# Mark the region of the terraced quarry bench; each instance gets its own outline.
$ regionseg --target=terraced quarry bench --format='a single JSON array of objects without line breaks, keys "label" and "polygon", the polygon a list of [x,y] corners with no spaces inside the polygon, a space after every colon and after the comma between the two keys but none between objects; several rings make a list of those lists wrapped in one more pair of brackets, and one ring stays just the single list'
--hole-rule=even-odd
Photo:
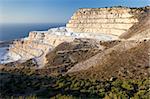
[{"label": "terraced quarry bench", "polygon": [[118,35],[118,36],[125,32],[131,27],[138,22],[139,22],[140,18],[140,14],[141,15],[150,8],[147,7],[143,8],[123,8],[115,7],[113,8],[82,8],[75,12],[66,26],[67,27],[69,31],[73,32],[84,33],[102,33],[109,34]]}]

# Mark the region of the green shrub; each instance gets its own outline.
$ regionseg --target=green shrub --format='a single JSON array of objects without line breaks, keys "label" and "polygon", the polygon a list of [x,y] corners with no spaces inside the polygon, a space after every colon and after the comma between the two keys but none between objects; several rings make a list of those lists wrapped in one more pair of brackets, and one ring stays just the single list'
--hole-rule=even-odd
[{"label": "green shrub", "polygon": [[133,90],[134,89],[133,86],[134,85],[132,85],[128,82],[124,81],[122,85],[120,86],[123,88],[129,90]]}]

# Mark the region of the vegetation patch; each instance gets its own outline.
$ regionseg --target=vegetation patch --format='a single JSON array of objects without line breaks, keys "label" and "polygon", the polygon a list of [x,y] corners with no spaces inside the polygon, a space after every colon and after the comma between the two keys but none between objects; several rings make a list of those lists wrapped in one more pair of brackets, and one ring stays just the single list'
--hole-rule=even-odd
[{"label": "vegetation patch", "polygon": [[121,80],[116,78],[115,80],[107,80],[103,81],[94,79],[80,79],[75,76],[71,76],[67,75],[64,76],[60,75],[55,77],[38,75],[34,74],[30,75],[16,73],[0,72],[1,76],[0,78],[1,82],[0,86],[1,98],[12,98],[10,97],[16,98],[20,97],[25,98],[35,99],[42,98],[46,99],[50,98],[55,99],[69,99],[92,98],[96,99],[103,98],[130,98],[137,99],[146,98],[148,99],[150,94],[149,89],[149,81],[148,79],[138,80]]}]

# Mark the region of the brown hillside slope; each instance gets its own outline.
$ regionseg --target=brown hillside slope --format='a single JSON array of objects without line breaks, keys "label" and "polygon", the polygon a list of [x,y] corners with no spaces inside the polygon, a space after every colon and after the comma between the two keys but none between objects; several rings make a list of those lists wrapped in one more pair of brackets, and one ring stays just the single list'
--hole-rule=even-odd
[{"label": "brown hillside slope", "polygon": [[140,18],[139,17],[139,22],[134,25],[126,32],[121,35],[120,38],[125,39],[130,39],[128,38],[133,39],[139,39],[146,38],[150,38],[150,9],[148,10],[142,14]]},{"label": "brown hillside slope", "polygon": [[130,78],[134,79],[148,77],[149,59],[148,53],[149,53],[150,44],[150,40],[146,40],[142,41],[137,41],[139,42],[131,41],[121,42],[121,43],[115,46],[114,47],[104,51],[103,53],[100,53],[94,56],[87,60],[76,65],[69,70],[68,73],[77,75],[77,76],[85,78],[88,77],[96,78],[97,79],[102,79],[100,78],[106,79],[110,78],[113,76],[120,78]]},{"label": "brown hillside slope", "polygon": [[99,44],[96,40],[84,39],[76,39],[72,42],[64,42],[60,44],[52,51],[46,55],[47,61],[48,61],[46,66],[45,67],[53,66],[57,66],[65,64],[77,63],[79,62],[87,59],[98,53],[98,52],[104,48],[101,45],[101,49]]}]

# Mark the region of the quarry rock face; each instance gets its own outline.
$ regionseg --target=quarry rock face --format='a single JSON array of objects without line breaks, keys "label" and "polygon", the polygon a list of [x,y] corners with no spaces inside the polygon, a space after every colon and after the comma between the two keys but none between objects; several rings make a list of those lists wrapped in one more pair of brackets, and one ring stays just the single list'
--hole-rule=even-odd
[{"label": "quarry rock face", "polygon": [[[28,37],[18,40],[14,40],[10,47],[9,47],[7,52],[5,53],[10,53],[9,55],[4,53],[2,53],[2,58],[0,58],[0,63],[6,63],[16,61],[24,62],[25,61],[33,58],[36,59],[38,65],[43,66],[47,62],[45,57],[47,53],[54,49],[55,47],[64,42],[72,42],[74,39],[79,38],[87,38],[101,40],[109,40],[118,39],[118,37],[117,36],[101,34],[102,35],[98,35],[87,33],[76,33],[67,31],[66,27],[61,27],[57,28],[54,28],[50,29],[47,31],[34,31],[30,32]],[[0,54],[1,56],[1,52]]]},{"label": "quarry rock face", "polygon": [[136,23],[139,22],[140,19],[139,19],[142,14],[149,9],[149,7],[141,8],[122,8],[117,7],[115,8],[84,8],[80,9],[74,13],[70,20],[66,26],[67,27],[69,31],[82,33],[102,33],[109,34],[120,35],[125,32]]},{"label": "quarry rock face", "polygon": [[[150,7],[136,8],[128,8],[115,7],[111,8],[86,8],[80,9],[76,12],[74,14],[71,18],[71,19],[65,27],[52,28],[46,31],[30,31],[29,36],[20,40],[14,40],[12,44],[10,44],[10,47],[2,48],[0,46],[0,64],[3,63],[7,63],[15,61],[20,61],[20,62],[24,61],[35,58],[39,66],[44,66],[47,62],[46,55],[62,43],[67,42],[69,43],[74,41],[74,40],[79,38],[82,39],[92,39],[98,41],[105,41],[109,43],[108,41],[119,40],[127,39],[130,40],[130,39],[135,40],[145,39],[150,39]],[[107,45],[113,46],[113,43]]]},{"label": "quarry rock face", "polygon": [[64,36],[55,35],[48,33],[42,33],[34,32],[30,32],[29,35],[28,39],[32,41],[40,41],[44,43],[46,43],[50,45],[55,47],[56,46],[61,43],[65,41],[69,41],[67,42],[72,41],[74,40],[72,39],[74,38],[70,37],[64,35]]}]

